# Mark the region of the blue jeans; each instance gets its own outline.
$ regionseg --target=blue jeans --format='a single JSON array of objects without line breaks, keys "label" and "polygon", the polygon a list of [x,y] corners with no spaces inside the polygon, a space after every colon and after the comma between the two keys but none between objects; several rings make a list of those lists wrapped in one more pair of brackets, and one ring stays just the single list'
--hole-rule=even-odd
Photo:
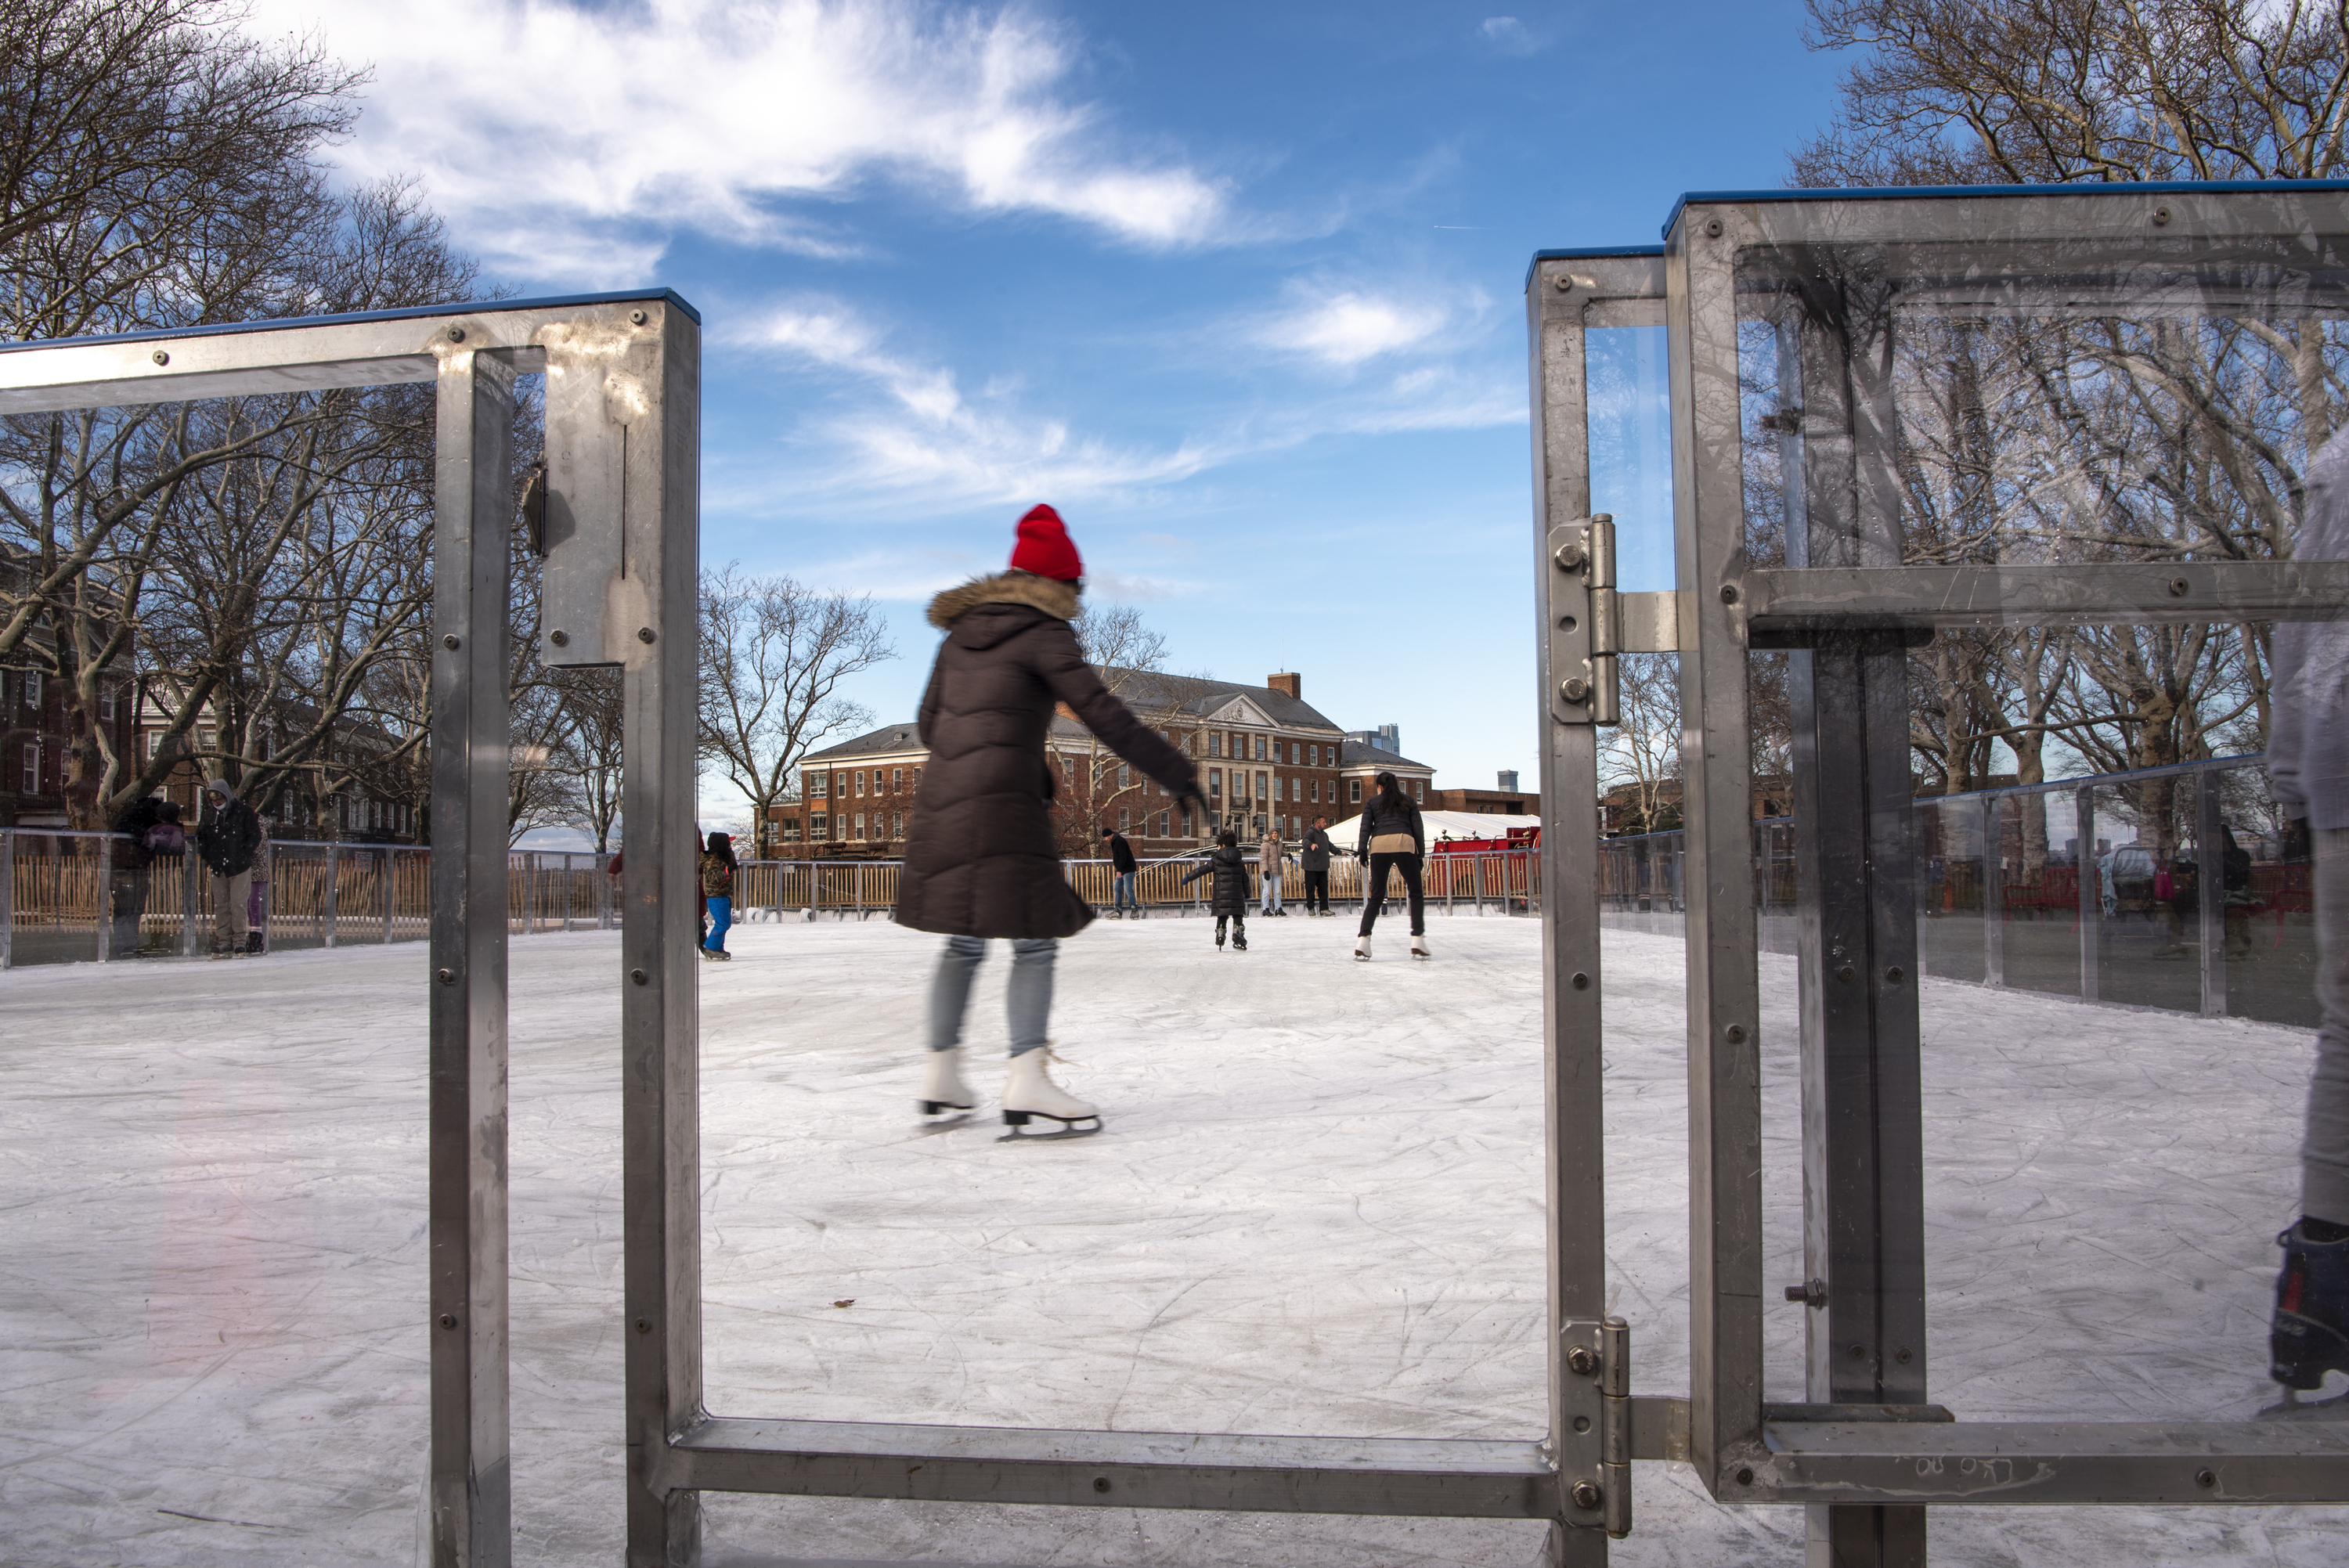
[{"label": "blue jeans", "polygon": [[1131,872],[1115,874],[1114,881],[1114,908],[1123,910],[1128,907],[1139,908],[1135,887],[1138,872]]},{"label": "blue jeans", "polygon": [[[1008,986],[1007,1002],[1011,1057],[1046,1045],[1058,939],[1013,939],[1013,967]],[[948,937],[931,989],[929,1047],[932,1050],[950,1050],[958,1045],[972,982],[988,949],[984,939],[956,934]]]},{"label": "blue jeans", "polygon": [[1278,912],[1281,907],[1282,875],[1276,872],[1263,875],[1261,879],[1261,911],[1268,914]]},{"label": "blue jeans", "polygon": [[724,939],[731,923],[731,901],[730,896],[709,896],[705,902],[711,919],[711,928],[702,944],[706,949],[715,952],[724,951]]}]

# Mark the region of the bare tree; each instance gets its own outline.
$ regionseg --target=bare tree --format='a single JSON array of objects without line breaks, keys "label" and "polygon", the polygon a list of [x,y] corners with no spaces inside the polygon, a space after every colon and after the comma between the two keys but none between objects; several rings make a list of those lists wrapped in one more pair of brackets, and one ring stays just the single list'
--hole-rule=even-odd
[{"label": "bare tree", "polygon": [[[2349,394],[2349,350],[2337,328],[2304,311],[2244,309],[2190,320],[2172,315],[1903,316],[1894,341],[1903,533],[1909,560],[1941,564],[2279,559],[2292,553],[2310,456],[2339,428]],[[1857,51],[1835,122],[1792,159],[1795,183],[1815,186],[2337,177],[2349,163],[2349,6],[2293,0],[1809,0],[1813,47]],[[1984,782],[1994,742],[2012,749],[2023,781],[2043,779],[2051,739],[2099,768],[2142,768],[2211,755],[2213,746],[2261,743],[2268,696],[2269,627],[2219,624],[1943,634],[1911,661],[1912,739],[1920,774],[1949,789]],[[1753,378],[1768,417],[1799,421],[1800,409],[1779,410]]]},{"label": "bare tree", "polygon": [[731,562],[724,569],[703,573],[699,591],[699,755],[740,789],[750,807],[754,833],[763,836],[771,809],[785,798],[802,758],[826,738],[871,725],[872,712],[839,694],[847,678],[896,656],[885,622],[869,598],[822,593],[787,576],[750,577]]},{"label": "bare tree", "polygon": [[555,766],[565,773],[574,823],[594,835],[597,853],[607,852],[620,813],[623,780],[623,691],[616,669],[584,668],[554,672],[567,724],[564,738],[556,754]]},{"label": "bare tree", "polygon": [[[1149,809],[1172,809],[1171,799],[1159,808],[1144,805],[1155,787],[1064,711],[1054,721],[1064,731],[1054,742],[1059,832],[1064,855],[1089,859],[1102,854],[1101,829],[1114,826],[1118,810],[1143,815]],[[1081,653],[1110,691],[1146,721],[1167,730],[1190,693],[1182,678],[1167,674],[1168,648],[1164,635],[1150,627],[1134,606],[1086,604],[1071,624]]]},{"label": "bare tree", "polygon": [[1619,726],[1602,733],[1599,783],[1602,790],[1630,789],[1640,832],[1653,831],[1678,824],[1677,787],[1681,778],[1681,715],[1676,654],[1621,655],[1619,672]]}]

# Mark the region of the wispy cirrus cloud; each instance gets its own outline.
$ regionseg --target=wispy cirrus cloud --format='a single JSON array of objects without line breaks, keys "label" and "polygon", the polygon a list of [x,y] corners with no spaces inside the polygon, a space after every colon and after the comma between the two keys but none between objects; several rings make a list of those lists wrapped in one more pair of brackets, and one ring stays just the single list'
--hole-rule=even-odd
[{"label": "wispy cirrus cloud", "polygon": [[418,173],[462,242],[509,273],[534,276],[643,274],[680,229],[816,254],[852,254],[863,244],[838,206],[865,182],[891,178],[927,187],[960,211],[1054,214],[1133,246],[1165,249],[1216,241],[1226,224],[1226,187],[1175,160],[1123,154],[1101,108],[1064,97],[1071,56],[1057,26],[1019,10],[953,10],[922,0],[667,0],[595,8],[567,0],[417,0],[406,5],[328,5],[322,0],[257,0],[247,26],[254,35],[317,34],[339,59],[374,70],[359,135],[341,157],[351,174]]},{"label": "wispy cirrus cloud", "polygon": [[848,394],[841,412],[813,417],[819,443],[833,454],[827,484],[838,490],[919,497],[931,505],[1088,498],[1177,481],[1230,456],[1230,446],[1188,439],[1160,450],[1122,446],[1076,433],[1064,417],[1027,411],[1008,387],[967,395],[956,372],[893,352],[883,333],[850,306],[832,301],[806,301],[772,311],[746,335],[748,341],[843,375]]},{"label": "wispy cirrus cloud", "polygon": [[[1526,418],[1523,388],[1514,380],[1498,382],[1445,349],[1383,370],[1355,369],[1380,354],[1423,345],[1469,307],[1330,301],[1331,314],[1288,335],[1260,322],[1260,342],[1349,372],[1333,387],[1325,375],[1276,400],[1237,410],[1212,429],[1154,447],[1084,435],[1066,412],[1031,408],[1018,383],[978,380],[975,391],[957,371],[892,346],[889,334],[854,306],[834,299],[802,298],[771,310],[731,338],[732,346],[781,354],[802,370],[833,381],[790,433],[794,445],[816,459],[794,491],[873,512],[916,514],[981,504],[1115,500],[1123,506],[1217,469],[1330,437],[1489,428]],[[1181,593],[1186,585],[1168,578],[1149,592],[1137,579],[1133,597]],[[955,576],[962,563],[940,562],[936,569]]]}]

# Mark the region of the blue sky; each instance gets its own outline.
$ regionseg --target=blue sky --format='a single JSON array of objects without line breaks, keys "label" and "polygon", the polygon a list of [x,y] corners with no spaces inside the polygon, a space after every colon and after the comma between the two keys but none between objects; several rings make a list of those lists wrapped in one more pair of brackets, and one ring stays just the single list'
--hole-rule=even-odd
[{"label": "blue sky", "polygon": [[[346,177],[411,174],[493,277],[530,293],[670,285],[706,316],[703,555],[876,597],[902,654],[854,690],[883,723],[910,716],[936,640],[921,612],[937,588],[1004,562],[1019,512],[1049,500],[1069,519],[1100,598],[1140,603],[1183,669],[1246,681],[1296,668],[1309,701],[1350,729],[1392,721],[1442,784],[1482,786],[1536,759],[1523,273],[1539,247],[1652,242],[1678,191],[1781,184],[1787,153],[1831,113],[1841,61],[1802,48],[1800,0],[1677,5],[1036,5],[1005,7],[749,0],[601,5],[445,0],[384,5],[262,0],[252,31],[311,33],[373,75],[357,138],[337,152]],[[1620,486],[1627,559],[1668,529],[1655,487]]]}]

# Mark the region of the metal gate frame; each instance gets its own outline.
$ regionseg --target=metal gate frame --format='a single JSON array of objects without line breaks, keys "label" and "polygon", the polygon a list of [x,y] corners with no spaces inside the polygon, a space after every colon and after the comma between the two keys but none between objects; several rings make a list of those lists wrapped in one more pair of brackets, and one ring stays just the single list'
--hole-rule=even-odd
[{"label": "metal gate frame", "polygon": [[[0,347],[0,412],[15,414],[395,384],[436,386],[429,1088],[429,1517],[434,1563],[495,1568],[511,1561],[507,1264],[507,629],[515,476],[511,439],[516,376],[546,376],[548,499],[540,532],[546,558],[542,651],[549,663],[617,665],[624,670],[626,758],[622,1041],[632,1198],[647,1185],[637,1167],[666,1153],[657,1116],[681,1104],[687,1121],[687,1292],[667,1291],[678,1271],[640,1240],[662,1235],[661,1216],[628,1209],[627,1308],[642,1330],[698,1336],[698,1274],[692,1266],[690,1134],[696,1006],[693,816],[700,317],[679,295],[659,290],[386,312]],[[662,1369],[643,1332],[628,1336],[630,1461],[662,1441],[661,1405],[641,1397]]]},{"label": "metal gate frame", "polygon": [[[1819,507],[1828,492],[1807,464],[1841,461],[1839,517],[1809,522],[1815,565],[1757,569],[1746,561],[1739,360],[1739,259],[1754,247],[2002,242],[2093,250],[2096,270],[2181,268],[2244,241],[2292,243],[2313,275],[2306,306],[2349,316],[2349,182],[1693,193],[1682,198],[1659,249],[1539,253],[1529,275],[1537,438],[1552,470],[1537,492],[1547,550],[1609,531],[1589,516],[1581,399],[1582,325],[1667,325],[1679,587],[1671,610],[1632,606],[1568,547],[1544,581],[1578,583],[1612,648],[1680,651],[1687,857],[1692,1381],[1687,1455],[1717,1500],[1810,1504],[1814,1561],[1922,1563],[1924,1504],[2282,1504],[2349,1501],[2349,1425],[2245,1422],[1968,1422],[1925,1403],[1921,1145],[1916,1118],[1917,986],[1902,984],[1908,818],[1905,699],[1871,701],[1870,672],[1903,660],[1902,637],[1951,626],[2349,618],[2349,563],[2293,562],[1925,567],[1900,563],[1896,511],[1868,492],[1870,446],[1889,435],[1857,390],[1806,397],[1791,469]],[[1755,646],[1804,650],[1797,700],[1798,854],[1816,890],[1803,951],[1806,1282],[1784,1293],[1810,1305],[1809,1404],[1764,1403],[1758,934],[1749,881],[1752,822],[1746,655]],[[1545,761],[1581,776],[1585,727],[1604,698],[1595,679],[1587,698],[1557,688]],[[1837,944],[1873,954],[1857,1006],[1832,994],[1823,953]],[[1886,760],[1896,787],[1863,782],[1869,760]],[[1544,805],[1554,833],[1569,799],[1556,790]],[[2064,304],[2092,315],[2099,296],[2083,290]]]}]

